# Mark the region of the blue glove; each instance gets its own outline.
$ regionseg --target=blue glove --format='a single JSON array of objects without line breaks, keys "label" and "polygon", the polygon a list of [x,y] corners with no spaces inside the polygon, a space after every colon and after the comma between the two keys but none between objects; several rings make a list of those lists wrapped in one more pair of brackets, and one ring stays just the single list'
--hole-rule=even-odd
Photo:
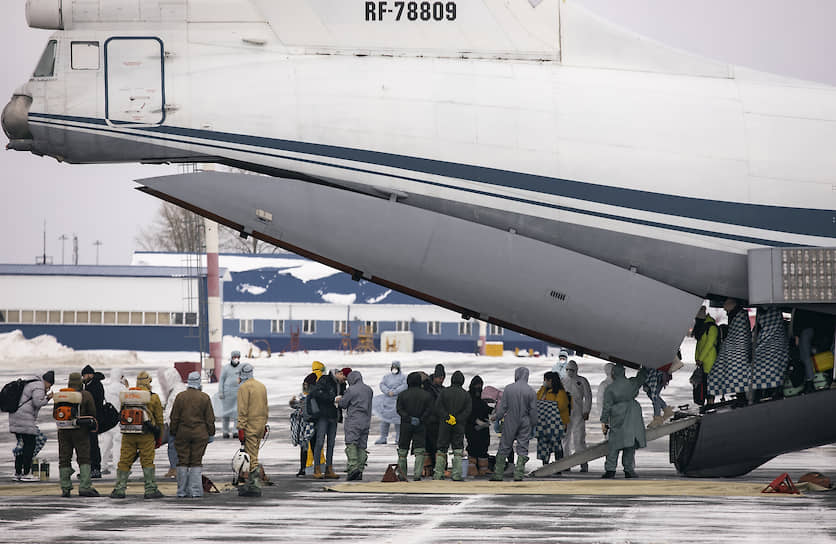
[{"label": "blue glove", "polygon": [[410,424],[414,427],[415,427],[419,426],[421,422],[419,417],[411,417],[410,420]]}]

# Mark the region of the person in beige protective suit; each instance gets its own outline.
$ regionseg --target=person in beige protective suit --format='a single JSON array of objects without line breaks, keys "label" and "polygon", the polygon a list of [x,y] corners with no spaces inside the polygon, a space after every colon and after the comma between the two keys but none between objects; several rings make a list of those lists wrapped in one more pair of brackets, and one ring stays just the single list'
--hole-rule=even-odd
[{"label": "person in beige protective suit", "polygon": [[249,472],[245,475],[246,483],[239,486],[239,496],[261,496],[261,483],[258,462],[259,443],[265,434],[268,417],[268,405],[266,387],[253,377],[253,366],[246,362],[242,367],[240,373],[241,384],[237,392],[238,414],[238,437],[250,459]]}]

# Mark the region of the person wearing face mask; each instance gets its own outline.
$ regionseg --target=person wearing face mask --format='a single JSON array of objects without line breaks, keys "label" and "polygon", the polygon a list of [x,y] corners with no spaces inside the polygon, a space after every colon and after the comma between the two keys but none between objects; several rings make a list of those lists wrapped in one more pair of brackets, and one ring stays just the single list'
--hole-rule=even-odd
[{"label": "person wearing face mask", "polygon": [[566,367],[568,363],[568,353],[565,349],[561,349],[559,353],[558,360],[552,367],[551,371],[557,373],[562,381],[566,378]]},{"label": "person wearing face mask", "polygon": [[236,350],[231,352],[231,358],[229,363],[223,367],[220,377],[218,391],[216,396],[220,403],[220,410],[217,410],[222,418],[222,426],[223,438],[227,439],[230,438],[230,422],[235,417],[235,429],[238,425],[237,418],[238,411],[237,404],[237,395],[239,387],[240,367],[240,360],[241,356],[239,351]]},{"label": "person wearing face mask", "polygon": [[477,375],[472,378],[468,388],[471,401],[471,410],[465,429],[465,434],[467,445],[469,476],[483,476],[489,474],[488,461],[488,450],[490,443],[490,424],[489,420],[492,409],[482,397],[483,381],[481,377]]},{"label": "person wearing face mask", "polygon": [[399,361],[393,361],[390,366],[390,373],[384,376],[380,382],[379,387],[382,394],[374,397],[373,404],[373,411],[381,419],[380,430],[380,436],[375,442],[375,444],[387,444],[389,430],[390,424],[394,425],[396,434],[395,442],[398,442],[400,435],[400,427],[401,419],[397,412],[396,402],[398,394],[407,389],[407,382],[406,377],[401,370],[401,365]]},{"label": "person wearing face mask", "polygon": [[543,386],[537,392],[537,399],[538,423],[536,428],[537,444],[537,456],[546,466],[553,452],[556,461],[563,457],[563,451],[561,443],[566,427],[570,419],[570,399],[562,384],[557,372],[547,372],[544,376]]},{"label": "person wearing face mask", "polygon": [[[571,408],[569,422],[566,433],[563,439],[563,447],[564,455],[568,456],[586,449],[585,430],[585,422],[589,419],[592,403],[592,396],[590,384],[586,378],[578,374],[578,365],[574,360],[570,360],[566,367],[566,378],[563,383],[571,399]],[[581,466],[581,472],[588,472],[588,464],[584,462]]]}]

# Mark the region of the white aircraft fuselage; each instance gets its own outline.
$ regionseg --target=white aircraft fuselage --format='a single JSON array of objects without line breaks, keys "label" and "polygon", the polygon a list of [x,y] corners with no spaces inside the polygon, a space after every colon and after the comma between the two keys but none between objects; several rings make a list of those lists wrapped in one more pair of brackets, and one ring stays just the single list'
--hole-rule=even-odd
[{"label": "white aircraft fuselage", "polygon": [[[230,2],[225,8],[210,0],[171,2],[115,2],[136,7],[137,13],[84,12],[78,0],[63,0],[63,14],[56,21],[54,69],[32,78],[8,104],[2,120],[12,147],[72,163],[127,162],[218,162],[274,177],[213,175],[187,186],[175,181],[148,183],[149,191],[255,235],[459,311],[616,360],[659,368],[671,360],[704,297],[749,297],[748,251],[760,247],[836,247],[836,88],[728,66],[669,49],[608,26],[570,3],[484,1],[416,3],[415,20],[407,21],[411,3],[344,1],[334,10],[351,21],[322,16],[324,2],[300,2],[296,12],[287,2]],[[42,22],[58,0],[30,0],[31,19]],[[490,11],[497,26],[481,34],[465,18]],[[422,4],[430,4],[430,16],[422,22]],[[153,3],[157,20],[141,11]]]}]

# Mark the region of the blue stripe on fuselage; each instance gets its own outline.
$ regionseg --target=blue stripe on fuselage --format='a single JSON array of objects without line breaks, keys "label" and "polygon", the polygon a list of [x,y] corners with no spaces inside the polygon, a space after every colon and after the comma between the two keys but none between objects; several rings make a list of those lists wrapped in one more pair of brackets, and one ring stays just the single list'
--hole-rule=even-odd
[{"label": "blue stripe on fuselage", "polygon": [[[374,151],[248,135],[169,126],[131,128],[134,130],[306,154],[390,167],[416,172],[535,192],[649,212],[773,231],[831,238],[836,237],[836,217],[833,210],[785,207],[702,199],[608,186],[498,169]],[[559,206],[513,198],[518,201],[560,209],[643,224],[657,225],[687,232],[704,233],[705,231]],[[54,119],[107,126],[106,122],[101,119],[38,113],[29,113],[33,119]],[[436,185],[503,198],[511,197],[445,184],[369,170],[370,173]],[[776,245],[773,241],[708,232],[711,236]],[[283,158],[360,171],[364,170],[339,165],[283,156]]]}]

